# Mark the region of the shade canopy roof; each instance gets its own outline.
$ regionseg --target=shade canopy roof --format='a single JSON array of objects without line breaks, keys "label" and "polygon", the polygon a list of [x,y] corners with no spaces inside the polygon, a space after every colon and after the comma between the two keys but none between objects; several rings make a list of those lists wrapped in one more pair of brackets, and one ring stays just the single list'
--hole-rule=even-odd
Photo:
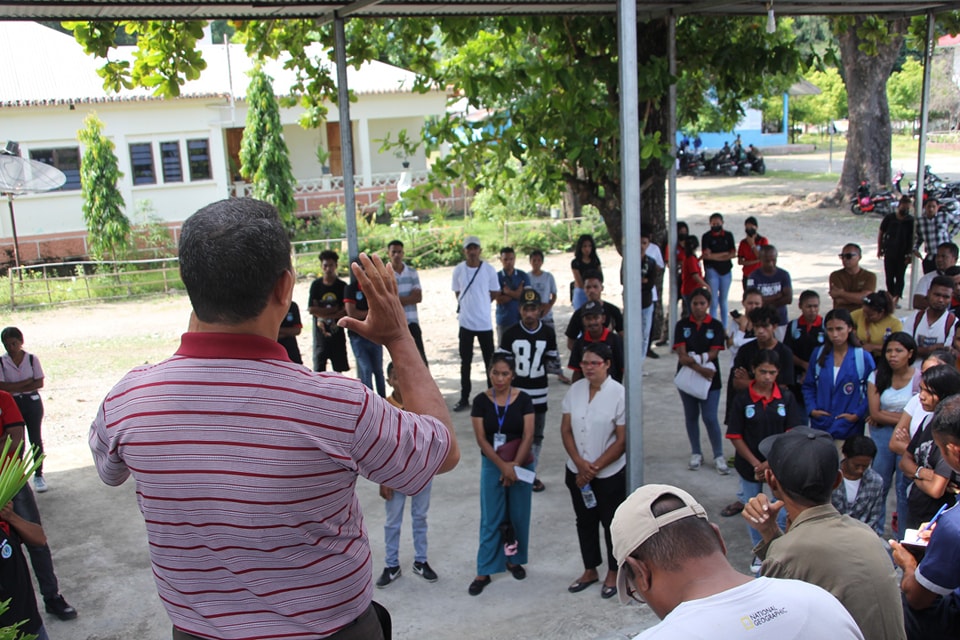
[{"label": "shade canopy roof", "polygon": [[[205,19],[225,18],[244,19],[323,18],[335,15],[365,17],[556,14],[616,14],[616,0],[520,0],[507,2],[503,0],[358,0],[354,2],[278,0],[135,0],[69,0],[65,2],[46,0],[0,0],[0,20],[38,20]],[[828,15],[863,14],[913,15],[960,9],[960,0],[773,0],[773,9],[780,15]],[[639,19],[652,18],[672,13],[676,15],[758,15],[767,13],[767,2],[763,0],[635,0]]]}]

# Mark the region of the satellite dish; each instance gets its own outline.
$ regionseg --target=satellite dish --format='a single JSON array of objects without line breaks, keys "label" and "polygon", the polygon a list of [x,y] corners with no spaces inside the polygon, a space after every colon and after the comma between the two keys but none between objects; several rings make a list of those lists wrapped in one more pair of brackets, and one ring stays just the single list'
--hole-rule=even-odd
[{"label": "satellite dish", "polygon": [[20,264],[20,255],[17,235],[13,201],[13,197],[33,193],[39,193],[58,189],[66,183],[66,177],[63,172],[56,168],[38,161],[23,158],[18,155],[12,155],[6,149],[0,155],[0,193],[7,196],[8,200],[15,253],[15,266],[19,268]]}]

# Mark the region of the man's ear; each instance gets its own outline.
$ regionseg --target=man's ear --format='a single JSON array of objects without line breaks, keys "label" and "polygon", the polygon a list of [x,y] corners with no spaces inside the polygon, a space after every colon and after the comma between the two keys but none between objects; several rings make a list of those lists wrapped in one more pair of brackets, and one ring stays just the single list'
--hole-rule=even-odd
[{"label": "man's ear", "polygon": [[278,304],[284,307],[284,309],[288,309],[292,300],[294,287],[296,279],[292,268],[285,270],[277,279],[272,294]]},{"label": "man's ear", "polygon": [[721,547],[722,552],[726,557],[727,553],[727,549],[719,527],[715,524],[711,522],[710,525],[717,537]]},{"label": "man's ear", "polygon": [[646,600],[645,594],[652,588],[652,573],[647,564],[636,559],[629,555],[626,559],[633,573],[635,586],[642,597]]}]

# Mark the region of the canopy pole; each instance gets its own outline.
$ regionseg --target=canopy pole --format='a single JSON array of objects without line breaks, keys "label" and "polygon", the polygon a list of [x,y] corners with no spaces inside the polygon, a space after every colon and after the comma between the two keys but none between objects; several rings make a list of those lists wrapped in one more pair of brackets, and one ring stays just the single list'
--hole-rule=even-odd
[{"label": "canopy pole", "polygon": [[[664,321],[668,323],[668,342],[671,349],[674,342],[674,331],[677,320],[677,302],[679,298],[679,283],[673,274],[679,273],[679,265],[674,264],[677,254],[677,237],[676,233],[677,223],[677,162],[675,159],[668,174],[668,220],[667,224],[668,246],[672,255],[664,255],[668,273],[669,290],[668,303],[661,305],[665,308]],[[677,97],[676,82],[672,82],[668,90],[668,139],[671,145],[676,145]],[[668,72],[675,79],[677,74],[676,53],[676,16],[672,11],[668,19]],[[660,292],[662,297],[665,292]]]},{"label": "canopy pole", "polygon": [[349,89],[347,81],[346,45],[344,28],[345,20],[338,12],[334,18],[335,44],[335,59],[337,71],[338,109],[339,114],[345,214],[347,243],[349,260],[353,261],[359,254],[358,246],[355,193],[355,176],[352,129],[349,106]]},{"label": "canopy pole", "polygon": [[[641,230],[639,117],[637,63],[637,19],[636,0],[618,0],[620,111],[621,211],[622,217],[623,283],[640,283],[641,277],[640,234]],[[627,474],[628,493],[643,484],[643,422],[642,375],[643,368],[642,337],[646,328],[643,324],[641,291],[639,286],[625,286],[623,294],[626,327],[624,338],[625,365]]]},{"label": "canopy pole", "polygon": [[[928,124],[928,117],[930,94],[931,71],[935,40],[935,14],[930,10],[927,14],[927,33],[924,57],[919,138],[918,153],[917,186],[914,205],[916,219],[919,220],[923,213],[924,196],[926,139]],[[919,261],[914,256],[911,261],[910,296],[910,307],[918,279],[917,266]],[[913,234],[916,234],[917,225],[915,223]]]}]

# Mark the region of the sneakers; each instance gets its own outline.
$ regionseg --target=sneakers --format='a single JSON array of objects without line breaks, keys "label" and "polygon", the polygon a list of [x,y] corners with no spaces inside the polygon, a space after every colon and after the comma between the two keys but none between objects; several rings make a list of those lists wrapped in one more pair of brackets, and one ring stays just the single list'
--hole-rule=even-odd
[{"label": "sneakers", "polygon": [[66,602],[62,595],[58,594],[54,598],[44,598],[45,608],[46,612],[56,616],[61,620],[65,621],[75,619],[78,614],[76,610]]},{"label": "sneakers", "polygon": [[726,459],[722,456],[717,456],[714,460],[716,471],[721,475],[730,475],[730,470],[727,464]]},{"label": "sneakers", "polygon": [[430,583],[438,581],[438,577],[434,570],[429,565],[426,561],[422,562],[414,562],[413,567],[413,572],[420,576]]},{"label": "sneakers", "polygon": [[401,570],[399,566],[395,567],[385,567],[381,575],[375,583],[377,588],[384,588],[401,576]]},{"label": "sneakers", "polygon": [[689,461],[688,466],[689,470],[698,470],[702,464],[703,456],[699,454],[692,454]]},{"label": "sneakers", "polygon": [[453,410],[455,412],[459,412],[469,408],[470,407],[469,403],[465,400],[461,399],[454,405]]},{"label": "sneakers", "polygon": [[41,476],[35,476],[33,480],[34,487],[35,493],[43,493],[48,491],[48,486],[43,477]]}]

